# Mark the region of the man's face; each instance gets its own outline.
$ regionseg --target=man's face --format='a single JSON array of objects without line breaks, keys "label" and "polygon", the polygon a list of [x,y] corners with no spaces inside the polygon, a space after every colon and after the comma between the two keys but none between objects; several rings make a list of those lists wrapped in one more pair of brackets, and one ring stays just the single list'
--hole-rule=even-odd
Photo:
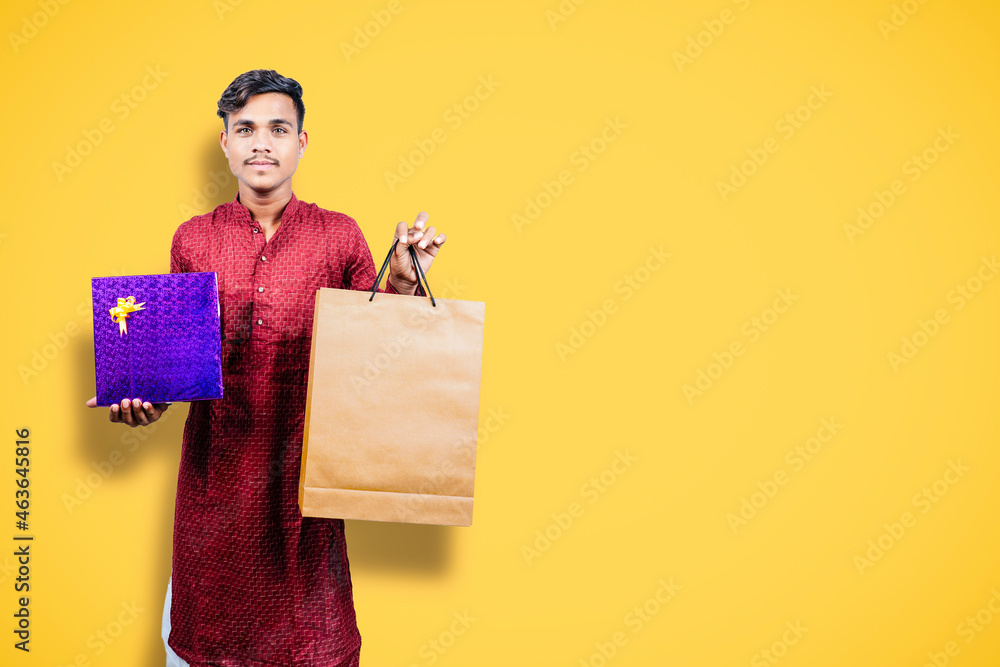
[{"label": "man's face", "polygon": [[244,108],[228,116],[228,131],[221,132],[220,141],[234,175],[244,184],[260,194],[270,193],[287,182],[294,173],[307,145],[308,139],[306,132],[297,133],[297,117],[294,103],[289,96],[279,93],[266,93],[251,97]]}]

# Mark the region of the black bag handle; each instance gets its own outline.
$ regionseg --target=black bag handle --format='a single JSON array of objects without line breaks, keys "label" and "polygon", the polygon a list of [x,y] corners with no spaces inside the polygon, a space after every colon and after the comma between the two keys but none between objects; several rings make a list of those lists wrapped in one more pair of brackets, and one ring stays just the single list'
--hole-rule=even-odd
[{"label": "black bag handle", "polygon": [[[408,245],[407,248],[418,277],[418,286],[423,285],[432,303],[432,307],[436,307],[436,303],[432,294],[425,275],[416,256],[416,251],[412,245]],[[399,240],[397,237],[394,241],[386,257],[371,289],[370,303],[373,299],[377,288],[381,282],[393,254],[397,246]]]}]

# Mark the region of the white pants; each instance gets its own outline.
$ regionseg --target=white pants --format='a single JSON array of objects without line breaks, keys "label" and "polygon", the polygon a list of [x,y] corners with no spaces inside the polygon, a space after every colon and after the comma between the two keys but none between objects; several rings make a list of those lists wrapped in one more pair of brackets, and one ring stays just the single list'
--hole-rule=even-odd
[{"label": "white pants", "polygon": [[189,664],[174,652],[168,643],[171,626],[170,625],[170,615],[172,592],[172,576],[168,581],[168,585],[166,593],[163,613],[161,634],[166,652],[166,667],[189,667]]}]

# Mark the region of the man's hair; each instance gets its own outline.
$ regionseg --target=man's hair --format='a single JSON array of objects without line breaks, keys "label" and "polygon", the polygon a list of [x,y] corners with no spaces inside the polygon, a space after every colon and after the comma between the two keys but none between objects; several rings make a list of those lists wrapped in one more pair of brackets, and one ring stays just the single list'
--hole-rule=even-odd
[{"label": "man's hair", "polygon": [[302,96],[303,91],[301,85],[293,79],[281,75],[274,70],[259,69],[246,72],[238,76],[226,89],[219,100],[217,114],[224,122],[224,127],[228,132],[228,115],[244,108],[252,96],[267,93],[279,93],[287,95],[291,98],[296,108],[298,127],[298,132],[302,132],[305,112]]}]

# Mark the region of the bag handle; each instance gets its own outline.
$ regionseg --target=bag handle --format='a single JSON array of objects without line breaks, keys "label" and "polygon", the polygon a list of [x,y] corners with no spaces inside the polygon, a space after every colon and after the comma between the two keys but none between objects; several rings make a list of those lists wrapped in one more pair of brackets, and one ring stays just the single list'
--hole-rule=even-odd
[{"label": "bag handle", "polygon": [[[407,249],[418,276],[418,286],[424,286],[433,306],[431,307],[436,307],[436,303],[432,294],[424,272],[416,256],[416,251],[412,245],[408,245]],[[397,237],[394,241],[386,257],[371,289],[370,303],[373,299],[377,288],[381,282],[393,254],[397,246],[399,240]]]}]

